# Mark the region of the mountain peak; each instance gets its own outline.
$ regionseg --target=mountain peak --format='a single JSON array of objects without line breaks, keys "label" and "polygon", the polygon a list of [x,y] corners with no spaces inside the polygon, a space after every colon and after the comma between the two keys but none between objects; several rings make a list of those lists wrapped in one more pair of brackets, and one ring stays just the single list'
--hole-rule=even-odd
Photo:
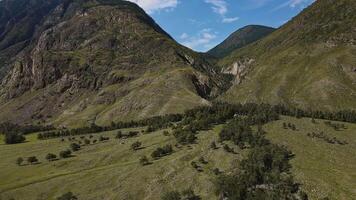
[{"label": "mountain peak", "polygon": [[218,45],[209,51],[207,53],[211,55],[220,58],[226,56],[235,50],[241,48],[262,38],[268,35],[274,31],[275,30],[274,28],[260,25],[248,25],[238,30],[231,34],[228,38]]}]

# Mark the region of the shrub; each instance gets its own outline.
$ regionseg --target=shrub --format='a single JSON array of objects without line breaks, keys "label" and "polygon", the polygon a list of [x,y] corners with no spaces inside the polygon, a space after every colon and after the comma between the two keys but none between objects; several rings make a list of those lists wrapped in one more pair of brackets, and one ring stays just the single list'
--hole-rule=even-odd
[{"label": "shrub", "polygon": [[87,146],[88,145],[92,142],[88,139],[85,139],[84,142]]},{"label": "shrub", "polygon": [[173,151],[173,149],[171,145],[165,145],[167,146],[157,148],[153,153],[152,151],[151,157],[155,159],[157,159],[164,156],[171,154]]},{"label": "shrub", "polygon": [[51,161],[55,160],[57,157],[55,154],[49,153],[48,153],[45,158],[47,159],[45,160]]},{"label": "shrub", "polygon": [[38,163],[38,158],[37,160],[36,156],[30,156],[32,157],[28,157],[27,161],[28,163],[33,164]]},{"label": "shrub", "polygon": [[134,142],[131,146],[131,148],[135,151],[139,149],[141,147],[142,143],[138,141]]},{"label": "shrub", "polygon": [[71,192],[67,192],[69,193],[66,193],[61,196],[56,199],[58,200],[77,200],[78,198]]},{"label": "shrub", "polygon": [[75,143],[73,143],[70,145],[70,149],[71,147],[72,151],[77,151],[81,149],[79,148],[81,148],[79,144]]},{"label": "shrub", "polygon": [[120,139],[124,137],[123,136],[122,131],[118,131],[115,137],[116,139]]},{"label": "shrub", "polygon": [[73,153],[69,150],[63,150],[65,151],[61,151],[59,154],[61,158],[67,158],[71,157],[71,153]]},{"label": "shrub", "polygon": [[143,166],[150,164],[149,163],[149,161],[147,157],[146,156],[142,156],[139,161],[141,162],[139,163]]},{"label": "shrub", "polygon": [[22,157],[18,157],[20,158],[17,158],[16,163],[17,165],[21,166],[24,160]]}]

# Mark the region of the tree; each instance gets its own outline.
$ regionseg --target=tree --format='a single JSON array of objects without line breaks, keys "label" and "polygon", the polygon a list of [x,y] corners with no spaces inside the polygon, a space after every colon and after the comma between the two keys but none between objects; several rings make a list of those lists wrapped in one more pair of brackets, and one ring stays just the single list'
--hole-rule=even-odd
[{"label": "tree", "polygon": [[59,154],[61,158],[67,158],[71,157],[71,153],[73,153],[69,150],[63,150],[65,151],[61,151]]},{"label": "tree", "polygon": [[131,148],[135,151],[139,149],[141,147],[142,143],[138,141],[134,142],[131,146]]},{"label": "tree", "polygon": [[24,160],[22,157],[18,157],[20,158],[17,158],[16,163],[17,165],[21,166]]},{"label": "tree", "polygon": [[55,160],[57,157],[57,155],[50,153],[48,153],[45,158],[47,159],[45,160],[51,161]]},{"label": "tree", "polygon": [[79,148],[81,148],[79,144],[75,143],[73,143],[70,145],[70,149],[71,147],[72,151],[77,151],[81,149]]},{"label": "tree", "polygon": [[56,199],[58,200],[77,200],[78,198],[71,192],[67,192],[69,193],[66,193],[61,196]]},{"label": "tree", "polygon": [[9,133],[5,133],[5,135],[4,140],[5,144],[15,144],[24,142],[27,139],[22,135],[24,134],[12,132],[7,132]]},{"label": "tree", "polygon": [[149,164],[149,161],[147,157],[146,156],[142,156],[140,159],[140,163],[143,167],[144,166]]},{"label": "tree", "polygon": [[27,162],[31,164],[39,163],[38,162],[38,158],[37,160],[36,156],[30,156],[29,158],[28,156]]},{"label": "tree", "polygon": [[85,145],[88,145],[92,142],[88,139],[85,139],[84,141]]},{"label": "tree", "polygon": [[115,137],[117,139],[121,139],[123,136],[122,131],[118,131]]},{"label": "tree", "polygon": [[161,199],[164,200],[181,200],[181,194],[177,191],[171,191],[167,192],[163,194]]}]

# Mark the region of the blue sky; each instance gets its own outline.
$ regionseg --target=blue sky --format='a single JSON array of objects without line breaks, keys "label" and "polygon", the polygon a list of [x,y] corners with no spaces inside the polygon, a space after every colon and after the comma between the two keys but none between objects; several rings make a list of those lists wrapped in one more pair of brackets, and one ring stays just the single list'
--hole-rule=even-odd
[{"label": "blue sky", "polygon": [[205,52],[220,43],[230,34],[240,28],[246,25],[253,24],[265,25],[274,27],[278,27],[286,22],[296,15],[304,8],[311,4],[315,0],[128,0],[139,4],[149,14],[153,17],[158,24],[180,43],[197,51]]}]

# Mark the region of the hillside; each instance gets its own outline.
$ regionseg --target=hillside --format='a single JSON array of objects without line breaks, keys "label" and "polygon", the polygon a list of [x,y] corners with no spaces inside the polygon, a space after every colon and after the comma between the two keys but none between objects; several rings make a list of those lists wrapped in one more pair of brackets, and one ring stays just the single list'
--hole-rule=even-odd
[{"label": "hillside", "polygon": [[352,0],[342,0],[338,1],[328,0],[318,0],[286,24],[263,39],[236,51],[220,61],[220,65],[224,66],[225,72],[234,74],[236,78],[234,86],[219,99],[231,102],[259,102],[280,103],[288,105],[302,107],[306,109],[324,109],[335,110],[356,108],[356,31],[355,27],[356,19],[356,2]]},{"label": "hillside", "polygon": [[[44,159],[47,153],[57,153],[70,145],[69,137],[65,137],[63,143],[60,138],[47,140],[37,140],[37,134],[27,135],[27,143],[12,145],[0,145],[0,154],[3,155],[0,164],[0,170],[5,173],[0,173],[0,199],[53,199],[69,191],[73,192],[79,199],[137,199],[158,200],[165,191],[186,189],[190,187],[203,199],[216,200],[214,181],[217,176],[213,174],[215,168],[227,174],[236,167],[249,151],[227,142],[223,142],[234,148],[236,153],[229,153],[225,151],[222,144],[217,143],[217,149],[213,150],[209,147],[212,141],[218,141],[218,134],[222,128],[220,124],[209,131],[199,131],[197,143],[179,148],[174,147],[174,153],[154,161],[149,157],[151,164],[146,166],[140,165],[139,158],[145,155],[149,156],[155,148],[170,144],[174,145],[176,141],[172,134],[165,136],[162,130],[147,134],[141,134],[137,137],[125,139],[114,139],[118,130],[94,134],[90,141],[98,140],[101,136],[110,137],[110,140],[82,146],[80,151],[74,153],[73,157],[50,162]],[[356,165],[355,155],[356,139],[354,132],[356,128],[354,124],[343,123],[347,129],[336,130],[326,125],[324,120],[316,119],[314,124],[310,118],[281,117],[282,119],[265,125],[266,137],[275,143],[287,146],[295,155],[291,161],[293,174],[312,200],[317,200],[327,197],[340,200],[353,200],[356,194],[354,189]],[[308,133],[324,131],[328,137],[349,141],[347,145],[329,144],[322,139],[308,137]],[[40,164],[17,166],[15,162],[18,156],[26,158],[30,156],[37,156]],[[131,150],[131,144],[137,141],[142,142],[143,148],[137,151]],[[297,127],[295,131],[283,128],[283,123],[290,123]],[[202,171],[198,171],[191,166],[192,160],[202,167]],[[142,128],[120,130],[125,134],[130,131],[146,129]],[[207,164],[198,163],[201,156],[205,158]],[[78,136],[75,141],[85,141]],[[90,135],[84,135],[88,140]]]},{"label": "hillside", "polygon": [[[219,94],[225,86],[224,78],[217,73],[212,65],[206,61],[198,54],[178,44],[164,31],[140,8],[135,4],[126,1],[96,0],[75,0],[41,1],[5,0],[0,2],[1,17],[0,24],[0,29],[5,31],[0,36],[0,55],[2,59],[0,67],[5,75],[0,76],[1,81],[0,92],[0,121],[9,121],[17,123],[52,123],[56,125],[73,126],[81,126],[93,123],[102,124],[109,124],[113,121],[135,119],[170,113],[178,113],[192,107],[209,104],[207,100]],[[23,11],[18,14],[17,10]]]},{"label": "hillside", "polygon": [[256,41],[272,33],[275,29],[271,27],[269,27],[258,25],[248,25],[238,30],[231,34],[228,38],[218,45],[212,49],[207,52],[210,55],[214,56],[218,58],[222,58],[228,55],[232,52]]}]

